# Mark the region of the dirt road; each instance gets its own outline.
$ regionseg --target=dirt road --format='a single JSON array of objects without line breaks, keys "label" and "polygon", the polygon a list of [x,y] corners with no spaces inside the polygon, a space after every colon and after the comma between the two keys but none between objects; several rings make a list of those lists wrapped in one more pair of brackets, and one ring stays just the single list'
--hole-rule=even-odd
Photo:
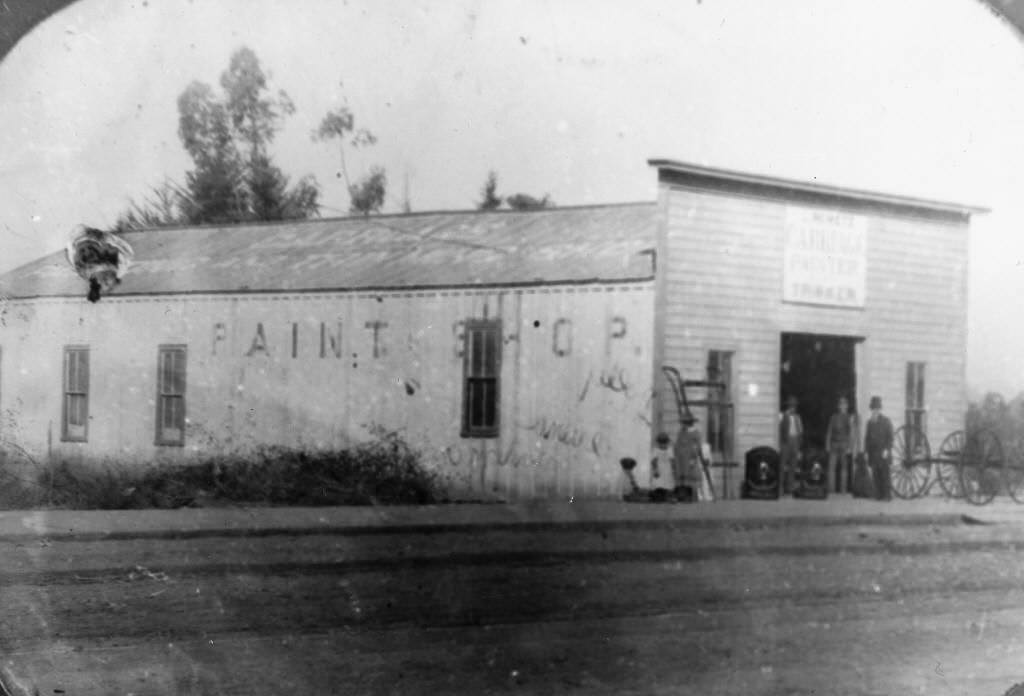
[{"label": "dirt road", "polygon": [[13,694],[235,694],[488,693],[785,694],[1004,694],[1015,682],[1024,682],[1024,525],[993,525],[671,525],[649,523],[632,525],[367,533],[272,534],[258,537],[198,535],[164,539],[24,539],[0,541],[0,642],[5,687]]}]

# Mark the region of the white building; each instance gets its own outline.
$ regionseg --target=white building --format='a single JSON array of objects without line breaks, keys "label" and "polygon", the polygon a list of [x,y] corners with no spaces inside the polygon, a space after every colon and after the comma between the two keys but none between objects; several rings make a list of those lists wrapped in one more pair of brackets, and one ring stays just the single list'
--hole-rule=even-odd
[{"label": "white building", "polygon": [[649,446],[654,287],[652,259],[655,205],[637,204],[528,212],[436,213],[272,224],[158,230],[124,235],[135,251],[135,261],[120,287],[95,305],[85,300],[86,286],[59,253],[16,270],[2,279],[9,297],[0,334],[0,406],[6,414],[3,436],[39,456],[138,461],[177,461],[205,451],[242,450],[260,444],[314,447],[338,446],[367,436],[371,425],[397,430],[456,485],[511,497],[619,496],[622,476],[618,459],[644,452]]},{"label": "white building", "polygon": [[[863,408],[870,394],[881,394],[894,421],[919,424],[934,442],[961,425],[965,411],[967,232],[974,207],[742,174],[657,159],[658,202],[517,212],[433,213],[221,227],[166,229],[127,234],[136,259],[120,287],[95,305],[85,301],[86,285],[57,253],[0,277],[7,296],[0,333],[0,436],[37,455],[150,462],[176,461],[209,451],[242,450],[262,443],[321,448],[364,438],[373,424],[397,430],[455,485],[508,498],[618,497],[623,489],[619,458],[646,459],[655,433],[677,429],[676,405],[661,368],[673,365],[688,380],[722,382],[722,390],[688,389],[719,465],[737,462],[750,447],[775,444],[777,413],[785,396],[798,395],[810,443],[819,444],[839,393]],[[717,466],[718,484],[734,495],[740,481],[728,466]]]}]

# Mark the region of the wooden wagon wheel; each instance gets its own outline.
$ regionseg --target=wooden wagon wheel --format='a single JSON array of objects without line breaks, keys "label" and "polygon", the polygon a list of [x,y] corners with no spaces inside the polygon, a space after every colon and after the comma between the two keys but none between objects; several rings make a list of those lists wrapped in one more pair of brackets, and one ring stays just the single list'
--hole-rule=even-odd
[{"label": "wooden wagon wheel", "polygon": [[982,429],[969,434],[961,460],[960,479],[965,498],[969,502],[976,505],[983,505],[991,502],[998,492],[1003,479],[1004,454],[1001,443],[996,433],[989,429]]},{"label": "wooden wagon wheel", "polygon": [[891,474],[892,490],[898,498],[911,499],[922,495],[928,484],[931,466],[930,448],[925,433],[913,425],[903,425],[895,431],[892,452]]},{"label": "wooden wagon wheel", "polygon": [[1004,481],[1008,493],[1013,500],[1018,503],[1024,503],[1024,440],[1018,440],[1017,445],[1011,449],[1011,453],[1007,457],[1004,467]]},{"label": "wooden wagon wheel", "polygon": [[966,443],[966,433],[962,430],[958,430],[947,435],[940,445],[936,459],[934,460],[937,480],[945,493],[952,498],[963,498],[963,490],[959,475],[959,465]]}]

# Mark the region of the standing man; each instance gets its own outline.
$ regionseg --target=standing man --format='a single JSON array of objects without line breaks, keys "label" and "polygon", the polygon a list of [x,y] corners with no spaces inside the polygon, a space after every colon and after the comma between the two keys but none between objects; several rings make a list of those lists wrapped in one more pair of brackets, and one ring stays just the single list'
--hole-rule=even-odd
[{"label": "standing man", "polygon": [[882,402],[880,396],[872,396],[870,402],[870,416],[867,423],[865,433],[865,451],[874,482],[876,496],[878,500],[891,500],[891,485],[889,465],[889,460],[893,443],[893,429],[891,421],[882,413]]},{"label": "standing man", "polygon": [[829,459],[829,472],[828,487],[835,493],[849,492],[852,482],[844,474],[847,470],[847,456],[856,456],[859,436],[855,414],[849,412],[849,400],[845,397],[840,397],[838,401],[838,411],[831,416],[826,437],[826,449]]},{"label": "standing man", "polygon": [[779,427],[780,463],[782,482],[782,493],[788,495],[792,493],[795,472],[799,464],[802,445],[803,427],[802,420],[797,411],[798,401],[795,396],[789,396],[786,401],[786,408],[779,416]]}]

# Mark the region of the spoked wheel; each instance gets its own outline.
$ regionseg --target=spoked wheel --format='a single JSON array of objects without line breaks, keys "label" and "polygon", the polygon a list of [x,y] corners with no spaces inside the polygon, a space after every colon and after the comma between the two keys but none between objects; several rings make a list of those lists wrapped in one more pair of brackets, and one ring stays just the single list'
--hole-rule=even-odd
[{"label": "spoked wheel", "polygon": [[1003,475],[1003,450],[998,437],[993,430],[984,429],[971,433],[968,437],[960,470],[960,478],[965,498],[972,504],[983,505],[991,502],[999,490]]},{"label": "spoked wheel", "polygon": [[1020,503],[1024,503],[1024,449],[1022,449],[1024,442],[1018,442],[1012,453],[1007,459],[1004,465],[1004,480],[1008,493],[1015,502]]},{"label": "spoked wheel", "polygon": [[936,476],[942,490],[951,498],[963,498],[963,489],[960,481],[959,472],[960,463],[966,444],[966,433],[962,430],[958,430],[947,435],[940,445],[937,457],[935,461]]},{"label": "spoked wheel", "polygon": [[911,425],[904,425],[897,429],[894,435],[894,442],[892,450],[891,479],[893,492],[901,499],[912,499],[922,495],[928,483],[931,465],[930,448],[925,433]]}]

